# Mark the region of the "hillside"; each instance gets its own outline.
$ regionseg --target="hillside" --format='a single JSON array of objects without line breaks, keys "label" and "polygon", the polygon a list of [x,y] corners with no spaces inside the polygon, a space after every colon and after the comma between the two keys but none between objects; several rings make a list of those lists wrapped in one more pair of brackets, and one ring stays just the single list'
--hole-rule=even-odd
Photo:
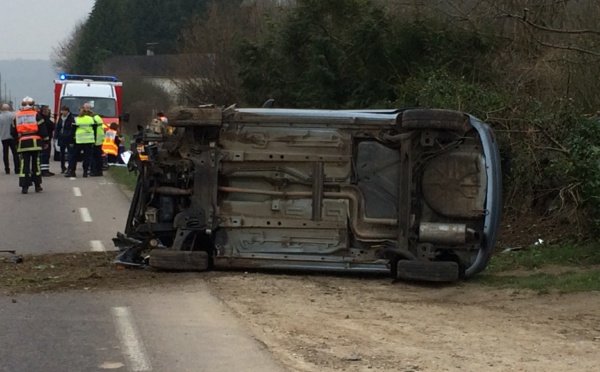
[{"label": "hillside", "polygon": [[18,102],[25,96],[31,96],[39,103],[45,103],[52,104],[53,100],[53,80],[57,75],[50,60],[33,60],[16,59],[12,60],[0,60],[0,66],[2,98],[11,97]]}]

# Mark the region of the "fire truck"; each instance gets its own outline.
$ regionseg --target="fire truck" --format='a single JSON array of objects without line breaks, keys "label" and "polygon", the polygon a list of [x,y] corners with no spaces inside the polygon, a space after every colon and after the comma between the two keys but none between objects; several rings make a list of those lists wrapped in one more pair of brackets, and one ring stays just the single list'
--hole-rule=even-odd
[{"label": "fire truck", "polygon": [[[112,122],[118,125],[118,132],[121,133],[122,122],[128,121],[128,114],[122,112],[122,83],[112,76],[63,74],[59,75],[58,79],[54,80],[54,116],[56,122],[60,113],[61,107],[68,106],[73,114],[77,116],[80,108],[86,103],[89,103],[94,113],[102,117],[105,132]],[[55,154],[60,151],[55,141]]]},{"label": "fire truck", "polygon": [[95,113],[101,117],[106,128],[113,122],[119,124],[119,133],[123,119],[122,104],[122,82],[118,81],[116,77],[112,76],[83,75],[61,74],[57,80],[54,80],[54,111],[55,115],[60,115],[60,109],[64,106],[68,106],[73,114],[77,115],[79,109],[85,103],[89,103]]}]

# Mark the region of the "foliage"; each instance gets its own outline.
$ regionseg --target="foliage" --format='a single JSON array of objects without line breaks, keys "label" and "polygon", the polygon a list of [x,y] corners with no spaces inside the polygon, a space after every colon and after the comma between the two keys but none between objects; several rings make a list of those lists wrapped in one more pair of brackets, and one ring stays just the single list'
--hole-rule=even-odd
[{"label": "foliage", "polygon": [[53,53],[51,57],[54,66],[58,73],[65,72],[75,71],[76,54],[81,45],[83,31],[85,24],[83,21],[76,25],[67,39],[59,43],[57,47],[53,48]]},{"label": "foliage", "polygon": [[454,74],[474,75],[478,61],[477,57],[488,49],[486,41],[478,36],[432,18],[418,22],[405,21],[394,18],[368,0],[339,1],[335,0],[319,1],[301,1],[299,6],[292,9],[286,18],[278,22],[273,22],[261,40],[246,40],[239,48],[240,77],[250,103],[257,104],[274,95],[280,105],[294,107],[351,108],[389,105],[398,99],[398,85],[413,75],[415,70],[441,66]]},{"label": "foliage", "polygon": [[181,55],[177,66],[178,78],[173,80],[183,96],[182,100],[192,105],[209,103],[226,106],[242,100],[240,84],[237,74],[237,66],[234,56],[234,45],[242,32],[248,35],[253,27],[247,13],[236,4],[232,5],[225,1],[217,4],[213,3],[209,6],[203,19],[198,19],[187,29],[182,32],[184,40],[181,45]]},{"label": "foliage", "polygon": [[577,200],[585,206],[591,217],[592,225],[598,233],[600,230],[600,118],[596,117],[595,118],[576,121],[566,134],[566,143],[570,150],[570,157],[565,168],[565,175],[571,180],[572,184],[578,187],[581,191],[581,199]]},{"label": "foliage", "polygon": [[157,112],[156,110],[167,111],[173,103],[170,95],[160,87],[140,77],[136,71],[123,71],[119,78],[127,89],[123,89],[123,107],[130,113],[130,121],[125,127],[126,132],[132,134],[136,129],[137,125],[146,126],[153,119]]},{"label": "foliage", "polygon": [[193,23],[195,17],[204,13],[207,5],[207,1],[197,0],[172,0],[168,1],[158,0],[129,0],[129,5],[130,25],[132,32],[132,41],[135,46],[135,52],[130,54],[137,54],[141,55],[146,53],[148,43],[156,44],[153,48],[157,54],[168,54],[175,53],[181,40],[181,30]]},{"label": "foliage", "polygon": [[133,50],[132,36],[132,32],[128,15],[127,1],[117,0],[97,0],[82,32],[80,45],[75,55],[74,70],[68,72],[82,74],[93,74],[97,72],[105,59],[112,55],[132,54]]},{"label": "foliage", "polygon": [[174,53],[177,49],[182,29],[190,25],[196,17],[202,14],[206,9],[207,1],[195,0],[173,0],[169,1],[149,0],[97,0],[88,19],[83,25],[81,32],[74,33],[71,38],[64,42],[59,48],[68,50],[70,59],[69,64],[62,63],[59,67],[69,67],[63,71],[80,74],[93,74],[98,73],[103,62],[111,56],[144,54],[149,45],[159,53]]},{"label": "foliage", "polygon": [[[597,126],[584,118],[597,111],[600,100],[600,33],[597,26],[600,3],[591,1],[571,2],[540,0],[526,4],[510,0],[467,2],[428,0],[405,2],[378,0],[298,0],[290,7],[258,7],[259,2],[232,0],[218,2],[185,0],[163,2],[156,0],[98,0],[80,35],[81,43],[73,43],[76,73],[94,72],[104,58],[113,55],[145,52],[146,43],[159,42],[158,51],[167,53],[178,51],[187,54],[178,68],[183,77],[180,84],[189,103],[247,104],[258,105],[273,97],[279,107],[350,108],[421,106],[450,108],[469,112],[493,126],[501,148],[506,210],[511,213],[534,213],[584,225],[575,217],[583,213],[599,226],[597,143]],[[209,63],[198,63],[208,57]]]},{"label": "foliage", "polygon": [[429,70],[416,73],[397,86],[398,98],[394,106],[401,107],[413,107],[418,106],[425,107],[449,109],[467,112],[485,121],[489,121],[491,115],[496,115],[504,110],[507,99],[501,92],[496,92],[479,83],[467,81],[464,76],[452,75],[447,70]]}]

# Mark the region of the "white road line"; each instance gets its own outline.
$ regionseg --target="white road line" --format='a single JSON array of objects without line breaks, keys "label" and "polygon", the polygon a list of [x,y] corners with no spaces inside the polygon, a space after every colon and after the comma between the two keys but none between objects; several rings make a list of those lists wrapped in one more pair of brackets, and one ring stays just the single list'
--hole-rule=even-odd
[{"label": "white road line", "polygon": [[75,196],[77,197],[81,197],[82,195],[81,189],[78,187],[73,187],[73,191]]},{"label": "white road line", "polygon": [[152,367],[143,343],[137,331],[129,307],[112,307],[112,313],[115,321],[117,333],[122,346],[123,346],[123,354],[126,358],[131,371],[151,371]]},{"label": "white road line", "polygon": [[92,240],[91,242],[90,240],[91,251],[94,252],[106,252],[106,250],[104,246],[103,245],[102,241],[98,240]]},{"label": "white road line", "polygon": [[84,223],[85,222],[92,222],[92,219],[89,210],[86,208],[81,208],[79,209],[81,217]]}]

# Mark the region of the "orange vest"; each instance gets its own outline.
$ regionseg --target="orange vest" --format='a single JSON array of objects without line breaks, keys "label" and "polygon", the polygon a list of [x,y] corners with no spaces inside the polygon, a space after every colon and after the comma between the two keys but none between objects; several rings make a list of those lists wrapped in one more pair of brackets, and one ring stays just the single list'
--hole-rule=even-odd
[{"label": "orange vest", "polygon": [[19,137],[19,141],[34,139],[41,140],[41,137],[37,134],[39,129],[38,124],[36,118],[37,112],[32,109],[27,110],[22,110],[18,112],[15,116],[16,126],[16,130]]},{"label": "orange vest", "polygon": [[105,154],[110,155],[114,155],[115,157],[118,153],[118,148],[115,142],[115,137],[116,139],[117,132],[111,129],[110,129],[106,131],[104,140],[102,144],[102,150]]}]

